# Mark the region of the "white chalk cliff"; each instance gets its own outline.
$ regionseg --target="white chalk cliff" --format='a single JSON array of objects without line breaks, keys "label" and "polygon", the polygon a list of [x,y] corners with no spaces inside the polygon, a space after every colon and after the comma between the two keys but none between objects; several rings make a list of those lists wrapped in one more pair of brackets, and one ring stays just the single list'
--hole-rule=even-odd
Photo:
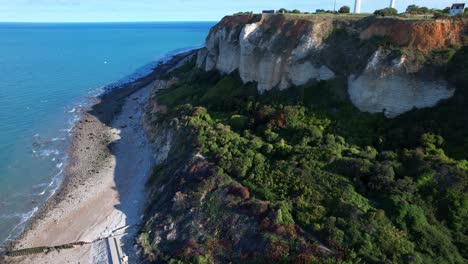
[{"label": "white chalk cliff", "polygon": [[[414,63],[403,56],[395,58],[378,46],[366,56],[357,53],[362,51],[354,48],[361,44],[347,46],[349,43],[371,41],[374,26],[405,28],[405,36],[399,36],[394,41],[397,45],[409,47],[422,34],[415,25],[405,21],[387,22],[389,26],[379,21],[367,24],[356,21],[346,22],[329,19],[294,19],[279,15],[253,16],[236,16],[226,17],[211,30],[206,40],[206,47],[199,51],[197,57],[197,66],[207,71],[216,70],[227,75],[237,70],[243,82],[256,82],[258,90],[262,92],[275,88],[286,89],[292,86],[304,85],[311,82],[341,78],[348,80],[348,92],[351,102],[362,111],[373,112],[384,112],[387,117],[393,117],[413,109],[435,106],[440,100],[449,98],[455,93],[441,77],[422,78],[417,74],[421,67],[415,70]],[[342,47],[335,51],[339,43],[330,43],[326,41],[336,29],[344,30],[357,36],[357,40],[344,40]],[[431,47],[431,42],[417,42],[419,46],[410,48],[422,49],[441,48],[437,46]],[[353,68],[346,64],[354,59],[362,66]],[[379,30],[375,35],[382,36]],[[388,34],[393,34],[390,29]],[[359,33],[365,31],[365,35]],[[438,41],[435,45],[441,45]],[[344,57],[342,63],[340,57]]]},{"label": "white chalk cliff", "polygon": [[198,55],[197,65],[208,71],[215,69],[223,73],[228,74],[238,69],[241,79],[245,82],[258,82],[258,91],[262,92],[277,87],[281,89],[285,89],[295,85],[302,85],[313,80],[327,80],[332,79],[336,76],[327,66],[315,64],[311,61],[303,61],[311,51],[320,49],[323,38],[321,27],[316,25],[315,28],[311,23],[311,29],[307,34],[303,35],[297,45],[294,49],[288,49],[278,50],[278,43],[285,40],[283,36],[274,34],[269,36],[264,33],[263,20],[245,24],[240,31],[234,29],[229,27],[220,27],[211,31],[206,41],[206,49],[201,49]]},{"label": "white chalk cliff", "polygon": [[350,75],[348,81],[348,91],[350,99],[354,105],[362,111],[374,113],[382,112],[388,117],[393,117],[416,108],[418,109],[435,106],[440,100],[450,98],[454,93],[455,89],[450,89],[447,81],[441,79],[428,81],[416,78],[407,73],[405,67],[406,61],[404,56],[393,60],[388,64],[385,62],[387,58],[380,49],[375,52],[365,70],[358,76]]}]

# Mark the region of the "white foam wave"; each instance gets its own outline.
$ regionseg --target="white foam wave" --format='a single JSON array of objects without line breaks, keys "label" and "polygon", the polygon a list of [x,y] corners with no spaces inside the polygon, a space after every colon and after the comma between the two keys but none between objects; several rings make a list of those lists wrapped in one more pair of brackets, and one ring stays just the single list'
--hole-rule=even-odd
[{"label": "white foam wave", "polygon": [[[60,169],[58,173],[52,177],[52,179],[48,185],[44,188],[42,192],[37,195],[39,196],[43,196],[52,186],[52,190],[50,192],[49,198],[55,193],[59,186],[59,181],[61,178],[63,171],[63,169]],[[63,163],[59,163],[61,164],[60,168],[64,167],[63,166]]]},{"label": "white foam wave", "polygon": [[49,184],[46,183],[39,183],[41,184],[37,184],[32,187],[34,188],[40,188],[45,186]]},{"label": "white foam wave", "polygon": [[72,131],[73,127],[68,127],[70,128],[60,129],[61,132],[65,132],[70,133]]},{"label": "white foam wave", "polygon": [[7,217],[16,218],[20,218],[20,220],[11,230],[9,236],[3,242],[10,241],[14,238],[20,233],[24,230],[24,224],[37,212],[39,208],[38,207],[34,207],[33,209],[25,213],[16,213],[9,215],[5,216]]}]

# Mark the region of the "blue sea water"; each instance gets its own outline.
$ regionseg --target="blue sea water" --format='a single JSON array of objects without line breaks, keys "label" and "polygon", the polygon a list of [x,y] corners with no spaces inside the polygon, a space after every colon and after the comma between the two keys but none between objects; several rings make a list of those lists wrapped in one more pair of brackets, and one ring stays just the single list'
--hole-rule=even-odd
[{"label": "blue sea water", "polygon": [[65,152],[69,139],[69,132],[77,118],[77,109],[89,102],[102,91],[103,87],[147,71],[149,67],[175,50],[201,46],[213,22],[159,22],[157,23],[92,23],[70,24],[46,23],[0,23],[0,244],[12,239],[22,231],[26,222],[55,191],[59,185],[66,162]]}]

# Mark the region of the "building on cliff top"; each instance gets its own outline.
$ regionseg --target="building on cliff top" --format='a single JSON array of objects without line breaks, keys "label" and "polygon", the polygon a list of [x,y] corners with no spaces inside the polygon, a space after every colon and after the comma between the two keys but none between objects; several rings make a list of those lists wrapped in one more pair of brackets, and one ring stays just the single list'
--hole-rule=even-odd
[{"label": "building on cliff top", "polygon": [[455,15],[463,13],[465,8],[465,3],[454,3],[451,8],[450,11],[450,15],[454,16]]}]

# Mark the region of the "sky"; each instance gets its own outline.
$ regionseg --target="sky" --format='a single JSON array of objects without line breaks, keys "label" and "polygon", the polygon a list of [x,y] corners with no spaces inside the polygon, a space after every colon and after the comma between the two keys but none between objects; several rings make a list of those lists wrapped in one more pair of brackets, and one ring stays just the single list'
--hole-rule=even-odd
[{"label": "sky", "polygon": [[[304,12],[312,12],[318,9],[328,9],[333,10],[335,0],[229,0],[225,1],[221,0],[0,0],[0,22],[109,22],[154,21],[218,21],[224,16],[240,11],[249,11],[260,12],[264,9],[278,9],[282,7],[289,9],[299,9]],[[403,11],[411,4],[433,8],[443,8],[452,4],[454,0],[396,0],[398,10]],[[377,9],[383,8],[389,5],[390,0],[362,0],[362,12],[372,12]],[[337,9],[345,4],[353,8],[355,0],[336,0]],[[459,2],[465,2],[462,0],[454,1]]]}]

